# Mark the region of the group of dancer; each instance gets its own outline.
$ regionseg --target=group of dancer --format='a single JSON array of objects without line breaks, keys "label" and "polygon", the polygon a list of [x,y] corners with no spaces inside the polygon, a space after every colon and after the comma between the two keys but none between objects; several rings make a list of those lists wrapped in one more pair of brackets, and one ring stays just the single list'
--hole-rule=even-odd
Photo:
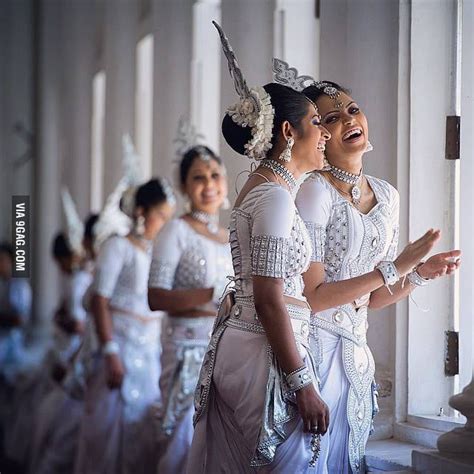
[{"label": "group of dancer", "polygon": [[[371,149],[367,119],[350,92],[334,82],[320,82],[299,73],[284,62],[274,58],[274,83],[249,88],[223,30],[216,24],[239,100],[228,109],[222,124],[222,135],[233,150],[257,162],[232,207],[229,231],[219,225],[219,210],[228,205],[225,164],[212,150],[188,138],[181,149],[178,186],[186,202],[185,213],[173,219],[177,198],[168,180],[158,177],[141,185],[137,171],[129,168],[100,214],[89,219],[84,233],[67,193],[64,198],[69,230],[54,240],[54,255],[68,283],[54,321],[57,333],[51,357],[17,387],[15,417],[3,426],[5,453],[34,473],[254,473],[363,473],[365,448],[377,409],[374,360],[367,344],[368,310],[390,306],[436,278],[454,273],[461,263],[459,250],[435,254],[424,261],[440,237],[440,231],[432,229],[398,253],[399,196],[393,185],[363,173],[363,156]],[[6,315],[21,314],[2,292],[0,317],[10,322]],[[2,323],[2,337],[19,327]]]}]

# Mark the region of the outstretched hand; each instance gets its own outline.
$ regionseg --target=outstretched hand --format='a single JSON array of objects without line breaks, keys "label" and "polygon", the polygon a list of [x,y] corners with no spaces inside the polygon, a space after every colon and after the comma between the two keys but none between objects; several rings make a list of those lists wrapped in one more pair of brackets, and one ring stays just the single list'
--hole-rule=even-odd
[{"label": "outstretched hand", "polygon": [[461,261],[460,257],[461,255],[461,250],[453,250],[451,251],[439,253],[432,256],[424,263],[419,266],[417,270],[420,276],[426,279],[435,279],[445,275],[451,275],[460,267]]}]

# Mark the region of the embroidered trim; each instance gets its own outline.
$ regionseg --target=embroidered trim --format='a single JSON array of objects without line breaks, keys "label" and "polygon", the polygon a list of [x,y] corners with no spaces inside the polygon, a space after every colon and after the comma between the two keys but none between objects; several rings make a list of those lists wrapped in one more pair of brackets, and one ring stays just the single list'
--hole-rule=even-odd
[{"label": "embroidered trim", "polygon": [[310,238],[312,250],[311,261],[316,262],[324,262],[325,253],[326,237],[326,228],[323,226],[310,221],[304,221]]},{"label": "embroidered trim", "polygon": [[264,235],[253,236],[250,243],[251,249],[251,259],[252,275],[279,278],[284,278],[287,276],[286,267],[286,263],[288,259],[290,251],[290,239],[286,238]]},{"label": "embroidered trim", "polygon": [[172,265],[165,261],[153,259],[151,264],[149,278],[148,286],[151,288],[160,288],[170,290],[173,288],[174,276],[174,269]]}]

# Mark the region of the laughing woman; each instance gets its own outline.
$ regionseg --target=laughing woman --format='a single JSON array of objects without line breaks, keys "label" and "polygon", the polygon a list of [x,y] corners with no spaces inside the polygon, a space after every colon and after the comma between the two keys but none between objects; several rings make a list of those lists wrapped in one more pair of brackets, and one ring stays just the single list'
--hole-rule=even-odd
[{"label": "laughing woman", "polygon": [[193,397],[201,365],[216,316],[219,299],[228,281],[227,276],[232,274],[232,265],[227,231],[218,225],[219,210],[227,196],[227,178],[221,160],[208,147],[196,146],[185,152],[180,164],[180,180],[181,190],[190,204],[190,212],[170,222],[159,237],[155,246],[149,281],[149,302],[152,310],[162,310],[168,312],[163,326],[160,387],[162,400],[158,415],[159,433],[158,473],[163,474],[180,473],[184,470],[193,432],[192,420],[194,411]]},{"label": "laughing woman", "polygon": [[454,272],[459,266],[460,251],[453,251],[434,255],[425,262],[421,261],[439,239],[440,231],[429,230],[422,238],[410,244],[397,256],[399,220],[399,194],[388,182],[363,173],[363,155],[368,149],[368,123],[363,111],[345,89],[334,83],[318,82],[304,89],[304,94],[318,105],[323,123],[333,136],[326,146],[326,156],[329,163],[324,172],[313,173],[300,188],[296,201],[300,213],[308,228],[312,242],[312,263],[304,278],[306,295],[314,313],[311,337],[313,353],[318,363],[322,397],[329,406],[331,426],[322,444],[322,450],[317,473],[364,473],[364,458],[365,446],[371,429],[373,414],[377,409],[374,385],[374,361],[367,343],[367,310],[386,307],[408,296],[415,288],[428,284],[431,280]]}]

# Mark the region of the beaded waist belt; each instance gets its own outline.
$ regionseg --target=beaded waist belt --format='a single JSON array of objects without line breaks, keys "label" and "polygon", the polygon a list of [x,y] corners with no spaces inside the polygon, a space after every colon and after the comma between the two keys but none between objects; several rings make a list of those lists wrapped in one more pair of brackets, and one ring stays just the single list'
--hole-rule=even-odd
[{"label": "beaded waist belt", "polygon": [[[229,327],[259,334],[265,334],[265,331],[259,319],[254,307],[253,302],[243,301],[236,297],[236,303],[232,308],[230,315],[225,324]],[[285,304],[286,308],[290,317],[290,321],[296,340],[304,345],[308,344],[310,329],[310,322],[311,312],[309,308],[305,308],[301,306],[290,304]]]},{"label": "beaded waist belt", "polygon": [[368,327],[367,314],[367,305],[356,309],[351,305],[343,305],[343,306],[324,311],[314,315],[311,321],[312,327],[317,327],[342,336],[354,342],[359,345],[365,344],[367,341],[366,336]]},{"label": "beaded waist belt", "polygon": [[186,344],[188,343],[192,345],[201,344],[207,345],[211,336],[212,331],[215,320],[215,317],[200,317],[194,318],[172,317],[167,317],[164,323],[164,332],[166,336],[172,337],[175,342],[182,342]]}]

